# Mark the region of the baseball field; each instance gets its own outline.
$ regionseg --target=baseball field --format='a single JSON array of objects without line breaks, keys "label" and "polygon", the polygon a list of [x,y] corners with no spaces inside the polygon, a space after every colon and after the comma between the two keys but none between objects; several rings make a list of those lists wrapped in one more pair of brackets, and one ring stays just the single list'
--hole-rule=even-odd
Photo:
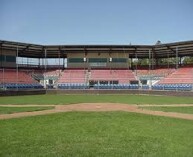
[{"label": "baseball field", "polygon": [[45,95],[0,97],[0,156],[19,157],[38,157],[64,156],[81,157],[102,156],[106,157],[129,156],[193,156],[193,98],[189,97],[156,96],[142,95],[53,95]]}]

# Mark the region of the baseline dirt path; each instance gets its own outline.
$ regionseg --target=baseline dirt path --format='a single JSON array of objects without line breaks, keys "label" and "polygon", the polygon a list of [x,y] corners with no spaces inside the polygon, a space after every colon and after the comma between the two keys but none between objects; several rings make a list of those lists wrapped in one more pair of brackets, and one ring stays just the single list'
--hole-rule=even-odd
[{"label": "baseline dirt path", "polygon": [[148,104],[144,104],[142,105],[138,105],[136,106],[145,107],[193,107],[193,104],[176,104],[172,105],[174,104],[168,105],[156,105]]},{"label": "baseline dirt path", "polygon": [[176,118],[191,120],[193,120],[193,114],[187,114],[170,112],[154,111],[139,108],[137,107],[146,106],[170,106],[174,107],[181,106],[193,106],[193,105],[183,104],[185,105],[133,105],[114,103],[81,103],[81,104],[61,105],[0,105],[1,106],[18,107],[45,106],[55,106],[55,108],[50,110],[37,111],[31,112],[24,112],[9,114],[4,114],[0,115],[0,119],[7,119],[24,117],[33,116],[50,114],[62,112],[79,111],[94,111],[98,112],[103,111],[123,111],[127,112],[140,113],[149,115],[162,116]]},{"label": "baseline dirt path", "polygon": [[15,105],[10,104],[6,105],[0,105],[0,107],[51,107],[49,106],[53,107],[57,105],[38,105],[34,104],[33,106],[33,104],[25,105]]}]

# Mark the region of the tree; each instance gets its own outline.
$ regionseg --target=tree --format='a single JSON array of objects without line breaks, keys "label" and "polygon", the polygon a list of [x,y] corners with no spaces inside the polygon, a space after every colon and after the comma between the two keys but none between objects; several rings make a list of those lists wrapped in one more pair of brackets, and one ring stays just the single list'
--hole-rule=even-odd
[{"label": "tree", "polygon": [[193,57],[184,57],[182,61],[183,64],[193,64]]}]

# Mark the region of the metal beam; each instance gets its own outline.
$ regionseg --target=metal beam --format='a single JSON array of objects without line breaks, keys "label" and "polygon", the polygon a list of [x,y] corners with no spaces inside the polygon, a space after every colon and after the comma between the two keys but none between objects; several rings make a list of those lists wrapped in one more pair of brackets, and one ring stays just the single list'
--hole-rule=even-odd
[{"label": "metal beam", "polygon": [[175,54],[175,51],[171,48],[169,46],[165,46],[170,50]]},{"label": "metal beam", "polygon": [[178,63],[179,65],[178,56],[178,47],[176,47],[176,69],[178,69]]}]

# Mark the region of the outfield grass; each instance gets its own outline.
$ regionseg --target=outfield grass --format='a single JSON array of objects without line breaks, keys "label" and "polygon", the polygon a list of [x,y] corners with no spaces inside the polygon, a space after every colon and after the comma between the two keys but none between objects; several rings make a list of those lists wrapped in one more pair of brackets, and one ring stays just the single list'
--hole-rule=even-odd
[{"label": "outfield grass", "polygon": [[4,107],[0,106],[0,114],[8,114],[22,112],[29,112],[38,111],[52,109],[55,107]]},{"label": "outfield grass", "polygon": [[35,157],[39,156],[43,157],[64,156],[80,157],[101,156],[105,157],[126,156],[176,156],[174,157],[181,156],[192,157],[193,151],[193,121],[146,115],[133,113],[119,112],[71,112],[67,113],[62,113],[43,116],[40,116],[0,121],[0,156],[4,156]]},{"label": "outfield grass", "polygon": [[141,108],[149,110],[160,111],[169,112],[173,112],[184,113],[193,114],[193,107],[139,107]]},{"label": "outfield grass", "polygon": [[63,104],[82,103],[89,103],[106,102],[117,103],[136,104],[193,104],[193,98],[189,97],[182,97],[162,96],[158,96],[138,95],[51,95],[47,94],[49,95],[45,95],[25,96],[0,97],[0,104],[57,104]]}]

